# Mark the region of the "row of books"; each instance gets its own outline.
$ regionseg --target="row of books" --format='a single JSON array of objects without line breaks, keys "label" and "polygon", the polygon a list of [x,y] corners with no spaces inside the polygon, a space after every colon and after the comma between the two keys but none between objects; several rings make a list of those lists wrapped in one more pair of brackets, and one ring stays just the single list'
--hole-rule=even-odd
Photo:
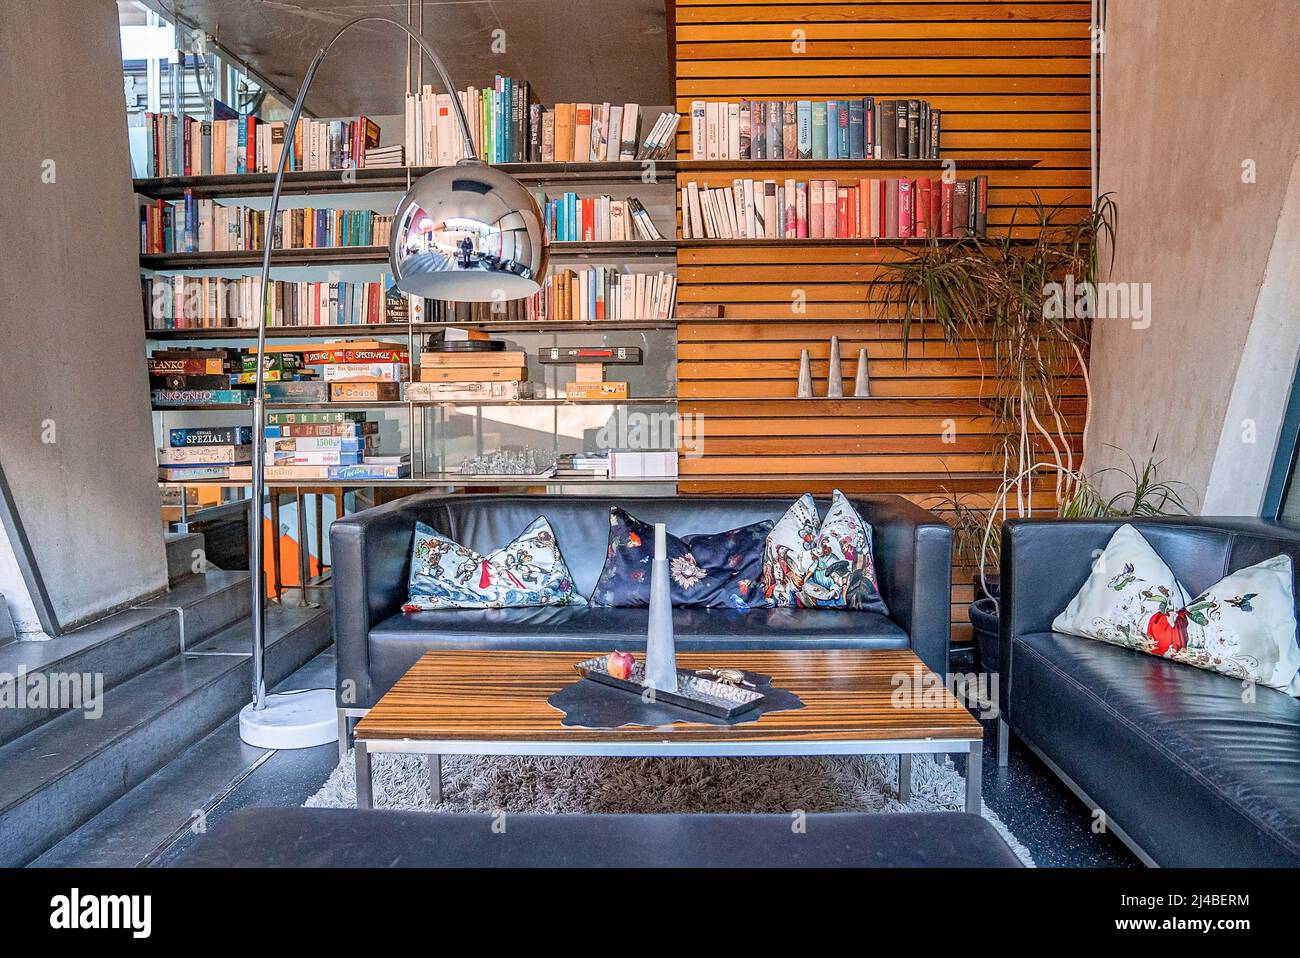
[{"label": "row of books", "polygon": [[[529,159],[529,108],[533,101],[529,83],[497,74],[491,88],[468,87],[454,94],[465,113],[475,151],[484,160],[491,163],[524,162]],[[452,100],[453,94],[438,92],[426,84],[419,93],[407,93],[405,103],[405,155],[411,166],[450,165],[467,156],[464,137]]]},{"label": "row of books", "polygon": [[[391,289],[387,274],[378,282],[298,282],[273,280],[268,291],[267,326],[292,327],[405,323],[415,310],[417,321],[423,317],[424,300]],[[153,275],[141,279],[149,329],[256,328],[261,291],[260,276],[233,277],[174,275]]]},{"label": "row of books", "polygon": [[[267,211],[248,207],[223,205],[206,198],[197,198],[187,189],[183,200],[175,204],[161,199],[140,205],[141,252],[151,254],[264,249]],[[277,214],[272,248],[315,248],[388,245],[393,217],[366,210],[298,208],[280,210]]]},{"label": "row of books", "polygon": [[572,191],[551,199],[544,191],[534,191],[534,196],[543,214],[544,225],[550,238],[555,241],[588,242],[643,240],[659,240],[664,238],[643,204],[635,196],[619,201],[607,195],[582,197]]},{"label": "row of books", "polygon": [[708,187],[690,181],[680,192],[683,238],[753,239],[758,238],[956,238],[987,233],[987,177],[978,176],[971,179],[951,181],[939,178],[873,178],[843,185],[834,180],[795,181],[735,179],[730,187]]},{"label": "row of books", "polygon": [[642,111],[639,105],[630,103],[621,105],[607,103],[558,103],[550,110],[539,107],[531,112],[538,130],[536,148],[530,159],[539,162],[599,162],[642,159],[665,159],[675,155],[673,143],[682,115],[672,112],[661,113],[642,137]]},{"label": "row of books", "polygon": [[727,102],[696,100],[691,105],[691,158],[696,160],[839,159],[939,159],[942,112],[921,99],[881,100],[869,96],[849,99]]},{"label": "row of books", "polygon": [[[209,121],[183,115],[145,113],[146,145],[145,175],[153,177],[234,174],[276,172],[287,140],[287,122],[265,121],[255,115],[241,114],[214,100],[214,119]],[[300,118],[295,129],[287,169],[314,171],[365,167],[367,152],[380,146],[380,128],[373,120],[360,115],[356,119],[324,120]]]},{"label": "row of books", "polygon": [[644,273],[622,272],[611,266],[587,266],[557,270],[548,278],[540,291],[528,299],[516,301],[516,315],[503,317],[508,319],[586,321],[631,319],[646,320],[667,319],[673,315],[676,290],[676,276],[670,272]]},{"label": "row of books", "polygon": [[463,303],[428,300],[426,320],[430,322],[503,322],[544,321],[665,320],[675,316],[676,276],[670,272],[647,273],[623,272],[612,266],[584,266],[556,270],[546,279],[541,290],[532,297],[498,303]]},{"label": "row of books", "polygon": [[431,85],[406,96],[404,153],[408,163],[415,166],[450,165],[466,157],[466,147],[453,100],[458,98],[470,128],[470,137],[477,154],[489,163],[556,162],[562,161],[595,162],[668,157],[681,115],[663,112],[641,139],[642,110],[639,104],[558,103],[549,109],[534,99],[529,82],[497,74],[491,88],[469,87],[454,94],[436,92]]}]

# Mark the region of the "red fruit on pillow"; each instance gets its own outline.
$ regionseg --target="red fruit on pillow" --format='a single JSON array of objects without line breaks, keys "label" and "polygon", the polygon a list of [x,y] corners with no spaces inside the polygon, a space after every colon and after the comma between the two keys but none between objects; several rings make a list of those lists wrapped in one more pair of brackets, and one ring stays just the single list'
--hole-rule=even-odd
[{"label": "red fruit on pillow", "polygon": [[1158,612],[1153,614],[1146,627],[1146,633],[1156,644],[1153,653],[1160,656],[1166,656],[1170,651],[1177,652],[1186,648],[1188,640],[1187,624],[1188,616],[1186,609],[1180,609],[1171,623],[1169,614]]}]

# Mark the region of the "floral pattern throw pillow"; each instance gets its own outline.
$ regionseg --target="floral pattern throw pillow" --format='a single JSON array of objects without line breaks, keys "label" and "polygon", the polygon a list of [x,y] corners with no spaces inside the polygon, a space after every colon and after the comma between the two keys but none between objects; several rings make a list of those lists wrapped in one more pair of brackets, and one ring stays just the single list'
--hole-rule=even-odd
[{"label": "floral pattern throw pillow", "polygon": [[762,585],[763,594],[777,606],[851,609],[889,614],[880,592],[872,551],[872,530],[841,492],[835,489],[830,507],[824,519],[820,520],[813,495],[806,494],[793,504],[776,524],[768,538],[764,554]]},{"label": "floral pattern throw pillow", "polygon": [[[671,598],[673,606],[723,608],[743,611],[772,605],[758,589],[764,544],[773,525],[769,519],[725,532],[678,537],[668,534],[667,541]],[[620,607],[648,607],[654,546],[654,526],[617,507],[611,507],[606,561],[590,600],[594,605]]]},{"label": "floral pattern throw pillow", "polygon": [[402,611],[409,612],[449,609],[476,609],[555,605],[586,604],[581,594],[577,592],[550,525],[545,517],[538,517],[514,541],[487,556],[454,542],[423,523],[416,524],[408,587],[409,598]]},{"label": "floral pattern throw pillow", "polygon": [[1297,643],[1292,561],[1284,553],[1232,573],[1192,599],[1136,528],[1126,523],[1115,532],[1082,588],[1052,624],[1055,631],[1096,639],[1300,696],[1300,647]]}]

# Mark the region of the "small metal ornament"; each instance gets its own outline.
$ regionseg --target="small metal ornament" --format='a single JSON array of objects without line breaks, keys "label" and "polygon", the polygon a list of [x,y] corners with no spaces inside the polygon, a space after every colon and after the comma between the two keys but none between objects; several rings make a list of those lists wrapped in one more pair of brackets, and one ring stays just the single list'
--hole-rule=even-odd
[{"label": "small metal ornament", "polygon": [[858,398],[869,398],[870,392],[867,351],[864,347],[859,352],[855,379],[854,396]]},{"label": "small metal ornament", "polygon": [[841,398],[843,394],[843,387],[840,357],[839,341],[837,336],[832,336],[830,342],[830,352],[828,369],[827,390],[827,398]]},{"label": "small metal ornament", "polygon": [[745,674],[742,670],[730,668],[707,668],[694,671],[696,675],[714,680],[720,683],[732,686],[744,686],[750,688],[755,688],[754,683],[745,680]]},{"label": "small metal ornament", "polygon": [[812,383],[809,351],[803,348],[800,355],[800,362],[797,392],[797,398],[812,398]]}]

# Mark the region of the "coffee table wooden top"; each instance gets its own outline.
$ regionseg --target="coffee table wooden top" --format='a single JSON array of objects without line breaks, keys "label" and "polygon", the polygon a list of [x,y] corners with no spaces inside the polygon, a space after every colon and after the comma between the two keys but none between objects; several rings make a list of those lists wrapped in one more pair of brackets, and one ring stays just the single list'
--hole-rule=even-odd
[{"label": "coffee table wooden top", "polygon": [[[872,741],[932,739],[965,743],[982,737],[982,727],[910,650],[823,650],[678,653],[678,668],[735,667],[772,676],[773,685],[795,691],[806,705],[803,709],[763,714],[758,720],[726,727],[686,721],[658,727],[627,726],[615,729],[589,729],[562,726],[562,713],[546,703],[550,695],[579,678],[572,666],[593,654],[573,651],[428,651],[356,726],[356,739],[377,743],[404,740],[432,741],[569,742],[623,741],[692,742]],[[913,701],[896,703],[896,675],[905,675]],[[934,687],[921,686],[928,677]]]}]

